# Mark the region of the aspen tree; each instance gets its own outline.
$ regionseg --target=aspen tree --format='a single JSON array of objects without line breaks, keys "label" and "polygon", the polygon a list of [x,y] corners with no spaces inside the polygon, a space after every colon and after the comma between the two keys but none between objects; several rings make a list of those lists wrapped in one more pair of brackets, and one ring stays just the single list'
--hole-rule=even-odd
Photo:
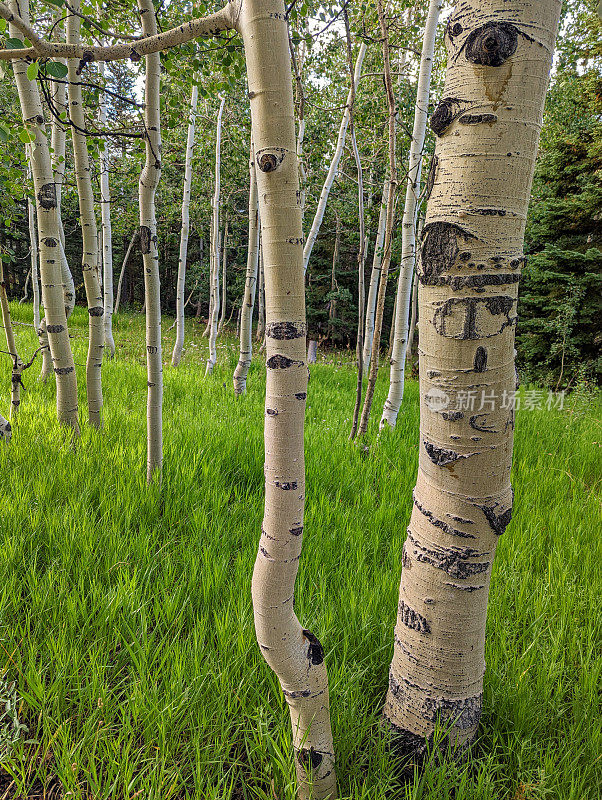
[{"label": "aspen tree", "polygon": [[[98,238],[89,160],[85,130],[85,118],[82,96],[81,81],[78,71],[78,63],[73,59],[68,60],[69,94],[69,111],[72,122],[72,135],[74,164],[78,195],[83,245],[82,270],[89,314],[89,338],[86,365],[86,382],[89,424],[98,428],[102,426],[102,394],[101,371],[104,343],[104,326],[103,322],[104,304],[98,269]],[[73,12],[67,19],[66,32],[67,44],[79,44],[81,19]],[[78,13],[81,0],[72,0],[72,6]]]},{"label": "aspen tree", "polygon": [[258,319],[256,333],[256,340],[260,342],[264,342],[265,332],[265,284],[263,258],[263,251],[260,233],[259,242],[259,263],[258,267],[259,271],[258,284]]},{"label": "aspen tree", "polygon": [[[57,389],[57,413],[59,422],[70,426],[75,433],[79,434],[76,373],[68,335],[60,262],[57,253],[60,245],[59,224],[55,184],[39,92],[36,82],[27,78],[27,61],[17,56],[12,63],[24,124],[33,141],[29,146],[30,161],[35,193],[42,297],[45,313],[44,329],[48,339]],[[29,18],[29,0],[22,0],[18,5],[22,20],[27,26]],[[17,10],[17,1],[13,0],[4,16],[10,22]],[[21,29],[10,23],[9,27],[10,37],[17,38]]]},{"label": "aspen tree", "polygon": [[212,300],[209,323],[210,330],[209,335],[209,356],[206,367],[206,375],[211,374],[217,360],[216,343],[218,331],[218,323],[220,308],[220,265],[219,228],[221,193],[221,135],[223,111],[226,99],[221,98],[217,119],[216,130],[215,165],[215,178],[214,193],[212,201],[212,227],[211,258],[212,262],[211,273],[211,292]]},{"label": "aspen tree", "polygon": [[240,357],[233,378],[235,394],[239,395],[246,392],[246,381],[252,358],[252,318],[256,291],[258,267],[259,232],[258,201],[254,149],[251,142],[249,166],[249,225],[247,263],[245,287],[240,320]]},{"label": "aspen tree", "polygon": [[189,212],[192,181],[192,162],[194,151],[194,143],[197,105],[198,101],[198,85],[193,83],[191,95],[189,122],[187,136],[183,195],[181,215],[182,223],[180,242],[178,266],[176,310],[176,339],[172,356],[172,366],[176,367],[180,362],[183,350],[185,333],[185,312],[184,308],[185,282],[187,262],[187,253],[190,225],[190,216]]},{"label": "aspen tree", "polygon": [[[45,383],[52,372],[52,362],[45,325],[42,326],[40,314],[40,295],[38,263],[39,259],[38,250],[38,234],[36,228],[36,212],[34,203],[28,197],[28,225],[30,240],[31,275],[33,302],[33,323],[39,342],[42,354],[42,367],[39,379]],[[27,175],[31,178],[30,168]]]},{"label": "aspen tree", "polygon": [[8,352],[12,360],[13,364],[11,375],[11,396],[10,419],[16,418],[20,405],[20,390],[22,385],[21,376],[25,365],[18,354],[10,312],[9,304],[4,277],[3,263],[0,259],[0,304],[2,320],[2,324],[4,328],[7,347]]},{"label": "aspen tree", "polygon": [[410,301],[415,260],[417,212],[421,186],[422,156],[426,132],[431,77],[437,27],[443,0],[430,0],[425,26],[417,87],[412,138],[410,148],[408,172],[405,201],[402,220],[402,253],[395,308],[394,334],[390,366],[390,387],[384,406],[380,424],[381,431],[385,426],[394,427],[403,397],[404,381],[404,371],[408,338]]},{"label": "aspen tree", "polygon": [[[513,496],[510,479],[515,411],[502,399],[515,389],[514,345],[518,283],[523,257],[524,229],[545,98],[561,4],[560,0],[459,0],[448,20],[445,37],[448,59],[444,96],[431,117],[431,127],[438,136],[430,180],[430,190],[419,260],[420,370],[421,415],[419,467],[412,514],[404,547],[394,651],[384,715],[396,733],[400,748],[411,754],[423,752],[439,721],[447,730],[446,741],[461,748],[473,741],[481,715],[487,602],[492,563],[498,539],[511,520]],[[479,397],[474,407],[466,398]]]},{"label": "aspen tree", "polygon": [[367,431],[370,413],[378,369],[378,361],[387,279],[391,256],[392,233],[395,210],[395,196],[397,185],[397,177],[395,147],[396,139],[396,104],[391,77],[388,31],[382,0],[377,0],[377,10],[382,41],[384,68],[384,77],[388,108],[389,154],[389,174],[386,212],[385,235],[383,245],[383,256],[375,316],[375,321],[373,337],[373,352],[374,356],[371,361],[367,387],[358,430],[359,435],[364,435]]},{"label": "aspen tree", "polygon": [[253,139],[255,150],[266,291],[266,368],[265,462],[266,496],[261,538],[252,581],[252,593],[256,631],[261,652],[278,677],[290,710],[300,797],[334,797],[336,790],[333,746],[329,715],[328,684],[323,648],[315,634],[302,627],[293,610],[293,596],[302,544],[305,482],[303,429],[307,388],[305,303],[301,211],[298,198],[298,169],[286,15],[283,0],[243,0],[237,25],[245,44]]},{"label": "aspen tree", "polygon": [[125,273],[130,257],[133,248],[139,238],[140,232],[138,227],[133,232],[127,249],[124,258],[120,272],[115,300],[115,305],[113,313],[117,314],[119,308],[122,291],[122,286]]},{"label": "aspen tree", "polygon": [[[140,244],[143,260],[146,310],[146,336],[148,392],[147,399],[147,481],[150,482],[155,474],[161,471],[163,455],[162,448],[162,411],[163,389],[160,287],[158,243],[155,207],[155,194],[159,182],[161,169],[160,86],[160,54],[156,52],[145,56],[145,91],[144,120],[146,132],[145,143],[146,160],[139,179],[140,233]],[[157,35],[157,24],[152,0],[137,0],[141,19],[143,33],[146,37]]]},{"label": "aspen tree", "polygon": [[229,223],[228,215],[226,215],[222,240],[221,256],[222,262],[222,288],[221,311],[218,329],[218,333],[221,333],[225,321],[226,307],[226,298],[227,254],[227,250]]},{"label": "aspen tree", "polygon": [[[108,148],[106,142],[101,142],[100,151],[100,189],[102,248],[102,284],[104,312],[103,316],[104,328],[104,344],[112,358],[115,353],[115,345],[112,328],[112,319],[114,299],[113,286],[113,266],[112,243],[111,210],[111,201],[109,177],[110,166]],[[99,106],[99,121],[101,128],[106,128],[107,114],[106,92],[101,91]],[[100,61],[99,72],[102,80],[105,74],[105,63]]]},{"label": "aspen tree", "polygon": [[352,82],[340,126],[335,150],[320,196],[312,225],[306,240],[303,253],[304,263],[304,272],[306,272],[311,254],[321,226],[325,211],[330,191],[336,177],[343,152],[350,119],[350,105],[360,82],[362,68],[367,46],[363,41],[360,46],[356,60],[354,78]]}]

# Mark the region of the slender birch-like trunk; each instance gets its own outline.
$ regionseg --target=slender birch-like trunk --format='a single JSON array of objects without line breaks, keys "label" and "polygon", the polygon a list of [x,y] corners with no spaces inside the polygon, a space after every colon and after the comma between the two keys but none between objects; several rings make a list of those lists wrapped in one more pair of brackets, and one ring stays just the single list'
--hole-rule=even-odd
[{"label": "slender birch-like trunk", "polygon": [[560,0],[459,0],[445,28],[448,59],[444,96],[432,115],[431,126],[438,137],[418,269],[419,281],[421,426],[419,467],[413,509],[404,550],[394,652],[384,716],[393,728],[403,752],[423,753],[438,723],[447,728],[446,742],[461,748],[474,740],[481,714],[488,588],[497,541],[511,520],[513,495],[510,483],[514,420],[514,408],[505,399],[515,391],[514,345],[519,274],[523,260],[524,229],[545,98],[561,6]]},{"label": "slender birch-like trunk", "polygon": [[[15,59],[12,63],[24,125],[34,140],[29,148],[30,160],[36,199],[36,205],[42,298],[45,312],[45,335],[47,335],[57,387],[57,413],[59,422],[71,426],[75,433],[79,435],[77,387],[75,368],[69,340],[60,263],[57,252],[60,248],[59,217],[57,206],[56,188],[45,127],[42,107],[37,83],[28,79],[26,74],[28,63],[23,59]],[[29,0],[11,0],[10,5],[11,12],[20,13],[22,20],[29,21]],[[12,23],[9,27],[11,37],[19,37],[19,31]]]},{"label": "slender birch-like trunk", "polygon": [[0,260],[0,303],[2,322],[4,329],[8,352],[12,360],[13,364],[11,375],[11,396],[10,419],[16,418],[20,404],[20,392],[22,384],[21,376],[24,368],[24,364],[18,353],[12,323],[4,276],[3,264]]},{"label": "slender birch-like trunk", "polygon": [[222,118],[225,101],[222,97],[218,113],[216,129],[215,186],[212,204],[212,234],[213,238],[212,247],[212,278],[211,282],[212,288],[212,304],[209,322],[210,329],[209,336],[209,356],[206,367],[206,375],[211,374],[216,363],[217,358],[216,343],[218,331],[218,323],[220,308],[220,274],[219,221],[221,185],[220,181],[221,167],[221,136]]},{"label": "slender birch-like trunk", "polygon": [[[113,265],[112,242],[111,213],[111,200],[109,178],[110,167],[108,150],[106,142],[101,141],[100,156],[100,176],[102,251],[103,298],[104,306],[104,344],[112,358],[115,354],[115,344],[112,329],[112,319],[114,299],[113,286]],[[104,91],[100,93],[99,120],[101,128],[106,128],[107,113],[106,96]],[[99,66],[100,77],[104,80],[105,68],[105,63],[100,61]]]},{"label": "slender birch-like trunk", "polygon": [[318,344],[317,340],[309,340],[308,344],[307,353],[307,360],[310,365],[316,363],[317,359]]},{"label": "slender birch-like trunk", "polygon": [[359,435],[364,435],[367,431],[378,370],[379,353],[387,280],[391,256],[392,233],[395,210],[395,195],[397,187],[397,177],[395,148],[396,138],[396,102],[391,78],[388,31],[382,0],[377,0],[377,8],[383,48],[384,76],[389,113],[389,177],[386,210],[385,239],[384,238],[380,280],[376,308],[372,350],[374,356],[371,360],[368,382],[358,431]]},{"label": "slender birch-like trunk", "polygon": [[[19,301],[19,305],[23,304],[28,300],[29,294],[29,285],[31,277],[31,266],[27,273],[24,285],[23,294],[22,298]],[[29,201],[28,204],[29,207]]]},{"label": "slender birch-like trunk", "polygon": [[113,314],[117,314],[119,308],[122,292],[122,287],[125,273],[129,260],[131,252],[139,237],[140,232],[138,228],[133,231],[122,265],[119,278],[118,283]]},{"label": "slender birch-like trunk", "polygon": [[410,302],[416,253],[416,231],[418,204],[421,188],[421,177],[422,157],[426,132],[431,77],[438,21],[444,0],[430,0],[425,27],[417,87],[412,138],[410,149],[405,202],[402,221],[402,250],[395,309],[395,328],[390,365],[390,384],[380,423],[380,431],[386,426],[394,428],[403,397],[405,375],[404,372],[408,339]]},{"label": "slender birch-like trunk", "polygon": [[11,426],[9,421],[7,420],[0,414],[0,440],[7,443],[11,440],[12,436],[12,431]]},{"label": "slender birch-like trunk", "polygon": [[304,272],[306,272],[311,254],[322,223],[330,191],[338,172],[339,164],[343,153],[347,131],[350,119],[350,106],[360,81],[363,62],[366,51],[366,43],[362,42],[359,49],[355,65],[354,81],[350,89],[345,110],[341,122],[335,150],[320,196],[312,225],[307,237],[303,252],[304,264]]},{"label": "slender birch-like trunk", "polygon": [[172,366],[176,367],[180,362],[183,350],[185,333],[185,284],[187,261],[187,253],[190,225],[190,216],[189,212],[192,180],[192,162],[194,151],[194,145],[196,114],[198,99],[198,86],[195,82],[192,87],[190,107],[190,113],[187,137],[183,195],[181,216],[182,222],[178,266],[176,309],[176,339],[172,356]]},{"label": "slender birch-like trunk", "polygon": [[[415,272],[414,276],[412,293],[410,326],[408,336],[408,345],[406,353],[406,361],[410,361],[413,353],[413,343],[415,335],[417,320],[417,304],[418,282],[418,277]],[[419,232],[417,237],[419,240]]]},{"label": "slender birch-like trunk", "polygon": [[[151,481],[156,473],[160,475],[163,457],[162,444],[162,410],[163,388],[159,260],[155,202],[155,196],[161,173],[160,84],[160,56],[158,52],[145,56],[145,94],[144,119],[146,132],[145,145],[146,157],[139,181],[140,229],[140,243],[143,260],[146,316],[147,380],[148,384],[147,405],[147,482]],[[137,0],[141,18],[143,34],[148,37],[157,34],[157,24],[152,0]]]},{"label": "slender birch-like trunk", "polygon": [[308,376],[305,358],[306,330],[302,232],[291,73],[286,15],[283,0],[244,0],[235,25],[244,39],[256,164],[266,292],[266,363],[265,466],[266,489],[265,508],[260,544],[252,580],[252,594],[257,638],[264,658],[277,675],[290,710],[300,798],[334,797],[336,792],[333,746],[329,715],[328,684],[323,648],[316,636],[301,625],[294,612],[293,599],[303,534],[305,481],[303,432]]},{"label": "slender birch-like trunk", "polygon": [[363,352],[363,367],[366,372],[369,368],[371,359],[376,303],[380,278],[387,213],[388,183],[388,175],[384,182],[381,198],[377,231],[373,255],[371,275],[366,306]]},{"label": "slender birch-like trunk", "polygon": [[[85,127],[85,117],[82,98],[81,79],[78,73],[78,62],[69,58],[68,65],[70,119],[73,121],[72,134],[74,164],[78,195],[83,244],[82,270],[87,300],[89,319],[89,340],[86,364],[86,382],[89,424],[97,428],[102,427],[102,396],[101,369],[104,345],[103,304],[103,296],[99,278],[98,263],[98,238],[86,135],[81,132]],[[67,18],[66,39],[68,44],[79,44],[81,19],[74,13]],[[72,7],[79,12],[80,0],[72,0]]]},{"label": "slender birch-like trunk", "polygon": [[[337,288],[336,272],[339,262],[341,227],[341,221],[340,216],[335,209],[335,241],[331,272],[331,288],[330,286],[331,296]],[[329,311],[328,315],[329,323],[329,336],[332,336],[333,329],[332,324],[336,316],[336,299],[332,295],[329,303]]]},{"label": "slender birch-like trunk", "polygon": [[226,284],[227,268],[227,253],[228,231],[228,217],[226,214],[222,242],[222,251],[221,255],[222,261],[222,292],[221,313],[218,328],[218,333],[221,333],[225,322],[226,306],[226,292],[227,288]]},{"label": "slender birch-like trunk", "polygon": [[258,310],[258,318],[256,334],[256,340],[260,342],[264,342],[265,332],[265,283],[263,257],[263,249],[261,241],[261,235],[260,233],[259,248],[259,287]]},{"label": "slender birch-like trunk", "polygon": [[[34,328],[38,337],[42,355],[42,366],[39,380],[45,383],[53,370],[51,357],[45,323],[42,323],[40,315],[40,296],[38,263],[39,259],[38,248],[38,235],[36,227],[36,212],[34,203],[28,198],[28,225],[30,240],[31,274],[33,301],[33,318]],[[28,169],[29,178],[32,172]]]},{"label": "slender birch-like trunk", "polygon": [[245,394],[247,377],[252,358],[252,321],[256,290],[258,269],[259,231],[258,201],[254,150],[251,142],[249,169],[249,226],[247,264],[245,285],[245,289],[240,318],[240,357],[233,378],[235,395]]}]

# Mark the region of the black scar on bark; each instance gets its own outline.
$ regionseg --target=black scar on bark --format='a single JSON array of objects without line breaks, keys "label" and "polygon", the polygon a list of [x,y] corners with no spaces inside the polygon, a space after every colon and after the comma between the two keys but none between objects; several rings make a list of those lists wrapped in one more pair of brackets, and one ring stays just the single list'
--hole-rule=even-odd
[{"label": "black scar on bark", "polygon": [[278,415],[278,411],[274,409],[268,408],[266,410],[266,414],[270,416],[276,416]]},{"label": "black scar on bark", "polygon": [[451,124],[458,112],[458,110],[463,101],[458,98],[443,98],[436,107],[430,119],[430,128],[437,136],[441,136]]},{"label": "black scar on bark", "polygon": [[484,588],[485,585],[460,585],[455,583],[447,582],[444,584],[457,590],[465,591],[470,593]]},{"label": "black scar on bark", "polygon": [[46,237],[41,241],[47,246],[51,248],[57,247],[58,243],[59,242],[55,239],[51,237]]},{"label": "black scar on bark", "polygon": [[324,662],[324,650],[318,638],[309,630],[303,629],[302,632],[303,636],[310,642],[309,646],[307,656],[312,665],[318,665]]},{"label": "black scar on bark", "polygon": [[403,601],[403,600],[399,602],[398,609],[398,619],[407,627],[421,633],[431,633],[431,629],[427,619],[409,606]]},{"label": "black scar on bark", "polygon": [[437,155],[433,155],[430,165],[429,172],[427,178],[425,192],[425,201],[429,199],[435,182],[439,163],[439,159]]},{"label": "black scar on bark", "polygon": [[268,359],[266,363],[267,368],[272,369],[285,369],[290,367],[294,365],[303,365],[303,361],[299,361],[293,360],[281,354],[276,354]]},{"label": "black scar on bark", "polygon": [[55,325],[47,325],[46,330],[49,333],[59,333],[64,332],[65,328],[62,324],[59,324]]},{"label": "black scar on bark", "polygon": [[515,53],[517,48],[519,31],[513,24],[506,22],[490,21],[470,32],[465,44],[465,52],[467,60],[474,64],[495,67],[499,67]]},{"label": "black scar on bark", "polygon": [[308,748],[303,748],[297,751],[296,756],[299,763],[306,769],[317,769],[321,764],[324,756],[312,747]]},{"label": "black scar on bark", "polygon": [[[465,538],[475,539],[476,537],[472,534],[466,533],[451,526],[449,524],[438,518],[429,510],[425,508],[414,498],[414,505],[431,523],[435,527],[450,535]],[[468,520],[463,520],[460,518],[455,518],[459,521],[466,522],[471,522]]]},{"label": "black scar on bark", "polygon": [[280,488],[285,491],[294,490],[298,488],[297,482],[295,481],[287,482],[283,482],[275,481],[274,484],[277,488]]},{"label": "black scar on bark", "polygon": [[294,536],[300,536],[303,532],[303,526],[299,526],[291,529],[289,529],[291,534]]},{"label": "black scar on bark", "polygon": [[462,459],[466,459],[475,454],[474,453],[460,454],[455,451],[440,447],[425,439],[423,442],[425,449],[431,461],[438,466],[445,467],[450,465]]},{"label": "black scar on bark", "polygon": [[97,306],[99,307],[93,307],[88,309],[88,312],[90,316],[94,317],[98,317],[103,316],[104,312],[104,308],[101,306]]},{"label": "black scar on bark", "polygon": [[[490,297],[453,297],[440,304],[433,316],[433,324],[437,333],[443,336],[460,340],[470,340],[488,338],[498,335],[507,327],[513,327],[516,323],[516,317],[511,318],[510,313],[516,301],[510,296],[492,296]],[[499,328],[490,333],[484,334],[477,329],[477,310],[480,304],[484,305],[488,312],[494,316],[502,315],[506,317]],[[464,320],[462,332],[455,334],[447,334],[446,329],[445,319],[453,313],[454,308],[464,307]]]},{"label": "black scar on bark", "polygon": [[419,279],[425,285],[436,285],[440,275],[452,268],[459,254],[458,236],[462,236],[466,240],[475,238],[472,234],[461,227],[452,223],[441,222],[427,224],[423,230],[420,260]]},{"label": "black scar on bark", "polygon": [[457,421],[463,418],[464,416],[463,412],[459,411],[445,411],[441,413],[442,418],[448,421]]},{"label": "black scar on bark", "polygon": [[446,573],[449,577],[461,580],[486,572],[490,566],[490,562],[472,562],[467,559],[485,556],[483,552],[470,547],[454,548],[428,548],[418,543],[409,533],[407,538],[417,551],[414,555],[417,561],[428,564]]},{"label": "black scar on bark", "polygon": [[54,370],[55,374],[60,375],[65,375],[74,372],[74,367],[66,367],[62,368],[54,368]]},{"label": "black scar on bark", "polygon": [[454,699],[425,697],[423,703],[423,709],[426,718],[433,722],[439,718],[443,721],[453,721],[453,726],[462,730],[468,729],[478,724],[482,713],[483,694],[480,694],[466,698]]},{"label": "black scar on bark", "polygon": [[43,185],[38,193],[38,198],[39,206],[44,210],[50,210],[57,207],[56,186],[53,182]]},{"label": "black scar on bark", "polygon": [[300,393],[296,393],[295,396],[298,400],[305,400],[307,397],[307,393],[305,392],[298,392]]},{"label": "black scar on bark", "polygon": [[486,348],[479,346],[476,351],[474,359],[474,368],[475,372],[481,373],[486,371],[487,367],[487,363],[488,355]]},{"label": "black scar on bark", "polygon": [[486,274],[445,276],[441,276],[431,282],[431,285],[446,285],[455,290],[459,290],[465,288],[471,288],[478,292],[483,291],[486,286],[497,286],[518,283],[520,279],[519,273],[508,273],[506,274]]},{"label": "black scar on bark", "polygon": [[460,124],[469,125],[474,125],[482,123],[492,123],[497,121],[498,117],[494,114],[490,114],[476,114],[475,115],[469,114],[462,115],[458,120]]},{"label": "black scar on bark", "polygon": [[266,326],[266,336],[278,340],[291,340],[303,337],[306,335],[306,327],[304,323],[282,322],[270,323]]},{"label": "black scar on bark", "polygon": [[472,429],[481,432],[492,432],[492,433],[496,432],[495,429],[477,421],[481,418],[485,419],[487,415],[485,414],[478,414],[470,417],[469,424]]},{"label": "black scar on bark", "polygon": [[140,226],[140,250],[142,254],[149,254],[151,251],[151,232],[149,226]]},{"label": "black scar on bark", "polygon": [[285,149],[275,148],[268,152],[257,153],[257,164],[260,171],[267,173],[276,170],[285,157]]},{"label": "black scar on bark", "polygon": [[497,536],[501,536],[505,531],[512,518],[512,505],[500,515],[496,514],[495,507],[478,506],[483,512],[491,528]]}]

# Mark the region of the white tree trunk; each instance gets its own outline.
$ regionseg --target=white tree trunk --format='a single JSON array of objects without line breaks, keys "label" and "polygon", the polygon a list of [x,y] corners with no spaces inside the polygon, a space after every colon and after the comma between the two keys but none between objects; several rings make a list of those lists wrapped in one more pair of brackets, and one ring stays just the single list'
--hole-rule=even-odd
[{"label": "white tree trunk", "polygon": [[[103,298],[98,269],[98,238],[86,135],[80,132],[86,126],[78,65],[75,60],[69,58],[68,67],[70,116],[76,127],[72,127],[72,133],[74,164],[78,195],[83,244],[82,270],[87,300],[89,319],[89,343],[86,364],[86,382],[89,424],[99,429],[102,425],[102,399],[101,369],[104,345]],[[79,44],[81,19],[73,13],[67,18],[67,44]],[[79,12],[80,0],[72,0],[72,7]]]},{"label": "white tree trunk", "polygon": [[309,340],[307,350],[307,361],[309,364],[313,364],[317,362],[318,343],[317,340]]},{"label": "white tree trunk", "polygon": [[258,288],[259,292],[258,303],[258,318],[256,334],[256,340],[263,343],[265,335],[265,283],[263,257],[263,250],[261,240],[261,234],[260,232],[259,241],[259,275]]},{"label": "white tree trunk", "polygon": [[438,137],[418,267],[419,282],[421,419],[419,467],[412,514],[404,547],[394,651],[384,715],[396,733],[400,749],[414,755],[424,752],[438,724],[446,731],[446,742],[461,749],[474,739],[481,714],[488,587],[497,543],[511,519],[513,496],[510,480],[515,409],[505,399],[515,391],[514,342],[519,273],[523,260],[524,230],[545,97],[561,5],[560,0],[459,0],[445,28],[448,62],[444,96],[432,115],[431,126]]},{"label": "white tree trunk", "polygon": [[440,13],[443,5],[443,0],[430,0],[425,27],[417,88],[412,139],[410,149],[405,202],[402,221],[402,253],[395,308],[394,335],[390,368],[390,384],[380,423],[381,430],[387,425],[392,428],[395,426],[400,406],[403,398],[405,361],[408,338],[410,302],[416,253],[416,230],[418,203],[421,190],[421,177],[422,157],[426,133],[431,77],[437,27]]},{"label": "white tree trunk", "polygon": [[374,321],[380,276],[386,223],[386,203],[388,195],[388,176],[384,181],[380,204],[379,218],[373,256],[371,275],[366,306],[363,354],[363,367],[366,375],[370,365],[374,330]]},{"label": "white tree trunk", "polygon": [[212,252],[211,285],[212,303],[210,311],[209,356],[206,367],[206,375],[211,374],[216,363],[217,358],[216,345],[220,307],[220,274],[219,221],[221,186],[220,180],[221,168],[221,136],[222,118],[225,101],[222,97],[218,113],[216,129],[215,184],[212,206],[213,210],[212,219]]},{"label": "white tree trunk", "polygon": [[[156,474],[160,475],[163,457],[162,444],[162,410],[163,388],[160,289],[158,242],[155,206],[155,196],[160,177],[161,169],[160,88],[160,56],[158,52],[146,56],[144,121],[147,134],[145,142],[146,160],[139,179],[140,241],[144,270],[146,322],[147,376],[148,389],[147,400],[147,482],[151,481]],[[157,34],[157,24],[152,0],[138,0],[144,36],[151,36]]]},{"label": "white tree trunk", "polygon": [[248,249],[245,288],[240,318],[240,354],[238,363],[233,377],[235,395],[245,394],[247,377],[252,358],[252,321],[257,282],[259,245],[259,224],[257,187],[253,144],[251,144],[249,167],[249,222]]},{"label": "white tree trunk", "polygon": [[366,51],[366,43],[362,42],[359,49],[355,64],[354,85],[350,90],[342,120],[340,125],[336,148],[321,193],[312,225],[307,237],[303,253],[304,265],[304,272],[306,272],[314,245],[322,223],[330,191],[336,177],[343,152],[350,118],[349,107],[360,80],[363,62]]},{"label": "white tree trunk", "polygon": [[220,318],[218,328],[218,333],[221,333],[225,322],[226,306],[227,274],[227,253],[228,231],[228,216],[226,215],[222,240],[222,251],[221,255],[222,263],[222,287],[221,310]]},{"label": "white tree trunk", "polygon": [[[57,252],[60,242],[60,231],[55,182],[37,82],[27,79],[27,61],[20,59],[12,62],[24,123],[29,133],[36,138],[29,148],[36,203],[41,281],[46,328],[57,388],[57,413],[59,421],[72,427],[75,433],[79,433],[76,374],[69,340],[63,290],[63,284]],[[16,0],[11,0],[10,9],[14,14],[18,10],[25,21],[29,19],[29,0],[19,0],[18,9]],[[20,36],[18,29],[10,25],[10,37]]]},{"label": "white tree trunk", "polygon": [[333,746],[329,715],[328,685],[323,647],[315,635],[302,627],[293,610],[293,598],[302,542],[305,483],[303,431],[307,388],[305,303],[301,216],[290,61],[285,8],[282,0],[244,0],[236,24],[244,39],[256,164],[266,292],[266,363],[265,468],[266,490],[265,511],[259,549],[253,575],[252,592],[256,633],[262,654],[279,679],[290,710],[300,798],[334,797],[336,792]]},{"label": "white tree trunk", "polygon": [[[110,167],[108,149],[106,142],[101,141],[100,158],[100,177],[102,252],[103,293],[104,303],[104,344],[112,358],[115,353],[115,344],[112,329],[112,317],[114,301],[111,214],[111,200],[109,178]],[[101,128],[106,127],[107,114],[106,97],[105,91],[100,93],[99,118]],[[100,77],[104,79],[105,69],[105,62],[100,62],[99,67]]]},{"label": "white tree trunk", "polygon": [[14,420],[17,416],[20,404],[21,376],[23,371],[24,365],[18,353],[13,329],[7,293],[4,278],[3,264],[0,260],[0,303],[2,322],[4,328],[7,348],[13,364],[11,375],[11,397],[10,418]]},{"label": "white tree trunk", "polygon": [[125,271],[127,267],[131,252],[135,244],[139,237],[139,229],[135,229],[132,234],[122,265],[119,278],[118,283],[115,301],[115,305],[113,313],[117,314],[119,308],[122,292],[122,287]]},{"label": "white tree trunk", "polygon": [[176,308],[176,339],[172,356],[172,366],[176,367],[180,362],[183,350],[185,333],[185,284],[187,261],[187,253],[190,225],[190,217],[189,213],[192,177],[192,162],[194,151],[194,145],[196,114],[198,99],[198,86],[195,82],[192,87],[190,106],[190,113],[187,137],[183,196],[181,216],[182,222],[178,266]]}]

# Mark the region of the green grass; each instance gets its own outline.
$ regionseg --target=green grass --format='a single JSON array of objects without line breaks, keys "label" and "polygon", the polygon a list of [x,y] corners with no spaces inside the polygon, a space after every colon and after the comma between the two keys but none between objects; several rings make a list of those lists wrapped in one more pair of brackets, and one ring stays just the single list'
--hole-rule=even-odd
[{"label": "green grass", "polygon": [[[30,743],[20,743],[0,770],[0,797],[67,797],[79,800],[294,798],[288,713],[275,679],[258,652],[253,633],[250,581],[262,516],[264,375],[261,356],[253,363],[246,397],[235,400],[230,379],[237,358],[233,339],[220,342],[214,376],[203,378],[207,344],[191,319],[185,358],[177,371],[168,366],[174,331],[165,333],[164,471],[162,488],[145,486],[145,373],[142,317],[123,314],[115,322],[118,357],[104,366],[105,430],[99,433],[85,426],[76,447],[56,424],[52,385],[37,384],[38,364],[25,374],[26,391],[12,442],[0,450],[0,675],[19,682],[20,715],[30,728]],[[574,397],[566,410],[519,412],[514,463],[515,517],[499,545],[493,574],[487,640],[484,713],[478,741],[468,764],[437,763],[402,785],[378,728],[392,650],[401,556],[416,471],[418,431],[417,385],[409,381],[397,429],[367,451],[347,442],[356,378],[345,357],[312,367],[307,410],[307,513],[296,606],[300,619],[314,630],[326,647],[341,798],[437,800],[598,800],[602,791],[602,721],[600,691],[602,673],[601,398]],[[72,326],[76,362],[84,364],[87,313],[76,308]],[[9,358],[0,361],[1,411],[8,412]],[[32,329],[16,326],[23,357],[35,348]],[[386,386],[384,373],[375,398],[375,417],[381,412]],[[17,321],[30,322],[31,307],[12,306]],[[83,418],[85,409],[83,370],[78,366]]]}]

